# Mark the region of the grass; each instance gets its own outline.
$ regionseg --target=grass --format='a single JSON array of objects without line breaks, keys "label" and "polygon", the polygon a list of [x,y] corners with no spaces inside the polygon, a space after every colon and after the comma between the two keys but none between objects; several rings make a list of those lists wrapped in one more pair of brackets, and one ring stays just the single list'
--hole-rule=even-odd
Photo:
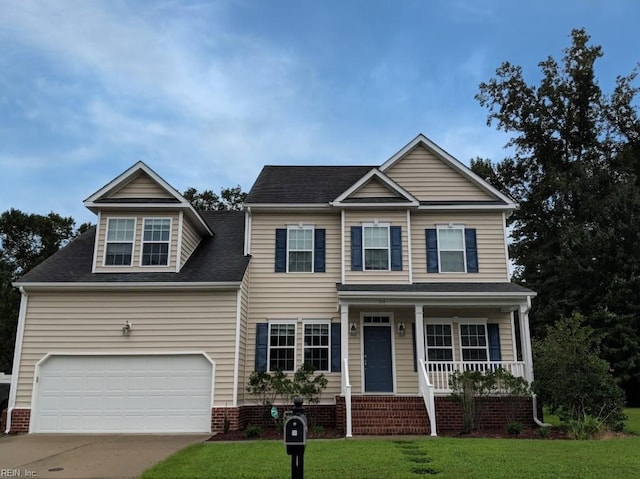
[{"label": "grass", "polygon": [[[497,479],[519,477],[530,479],[545,478],[637,478],[640,474],[640,436],[593,441],[584,441],[505,439],[465,439],[440,437],[396,440],[373,440],[364,439],[321,441],[311,441],[305,453],[305,478],[396,479],[411,479],[436,477],[442,479],[493,478]],[[290,478],[290,459],[281,440],[231,443],[207,443],[190,446],[145,472],[142,479],[180,478],[269,479]],[[634,419],[640,419],[640,410],[633,410]]]},{"label": "grass", "polygon": [[640,408],[626,408],[624,411],[628,418],[626,422],[625,428],[625,432],[631,434],[640,435]]}]

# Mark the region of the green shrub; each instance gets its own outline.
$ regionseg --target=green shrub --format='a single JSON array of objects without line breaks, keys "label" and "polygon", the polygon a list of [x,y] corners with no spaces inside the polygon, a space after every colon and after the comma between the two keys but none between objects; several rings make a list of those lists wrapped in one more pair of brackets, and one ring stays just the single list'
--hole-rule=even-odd
[{"label": "green shrub", "polygon": [[572,419],[567,422],[567,429],[570,438],[578,440],[593,439],[607,427],[599,418],[588,415],[578,419]]},{"label": "green shrub", "polygon": [[261,426],[257,425],[253,425],[251,424],[246,427],[245,432],[245,437],[248,439],[257,438],[261,436],[263,431]]},{"label": "green shrub", "polygon": [[509,434],[513,435],[517,435],[521,433],[525,428],[525,425],[520,422],[511,422],[506,426],[506,430]]},{"label": "green shrub", "polygon": [[538,429],[538,432],[541,439],[545,439],[549,437],[550,433],[550,427],[546,426],[548,427],[543,426]]},{"label": "green shrub", "polygon": [[626,418],[623,413],[624,393],[610,372],[609,364],[599,357],[599,341],[593,329],[585,325],[582,315],[575,314],[570,318],[563,318],[547,330],[547,335],[543,340],[534,342],[534,358],[536,378],[532,387],[544,405],[566,422],[571,420],[580,421],[589,416],[594,417],[609,428],[616,431],[622,430]]}]

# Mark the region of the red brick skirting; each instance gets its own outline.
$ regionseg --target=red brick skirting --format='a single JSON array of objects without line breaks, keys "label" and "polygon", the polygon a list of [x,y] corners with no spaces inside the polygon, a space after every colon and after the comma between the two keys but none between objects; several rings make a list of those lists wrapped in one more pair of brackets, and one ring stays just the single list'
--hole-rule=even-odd
[{"label": "red brick skirting", "polygon": [[11,427],[10,434],[25,433],[29,432],[29,428],[30,416],[31,410],[26,408],[16,408],[12,410],[11,421]]},{"label": "red brick skirting", "polygon": [[[430,434],[430,426],[423,400],[421,396],[352,396],[352,431],[354,435],[375,435]],[[529,427],[535,426],[532,415],[532,398],[493,397],[479,399],[478,416],[479,429],[503,429],[511,422],[520,422]],[[435,397],[437,432],[460,432],[462,428],[462,412],[460,406],[448,397]],[[336,428],[344,434],[346,426],[346,415],[344,397],[336,396]]]},{"label": "red brick skirting", "polygon": [[[250,405],[233,408],[212,408],[211,432],[221,432],[224,430],[225,414],[229,421],[229,431],[243,430],[248,425],[270,426],[274,424],[269,409],[265,416],[265,411],[263,407],[258,405]],[[311,424],[326,427],[335,427],[336,423],[336,405],[304,405],[305,412]],[[277,406],[280,419],[284,417],[285,411],[291,411],[293,405],[281,406]]]}]

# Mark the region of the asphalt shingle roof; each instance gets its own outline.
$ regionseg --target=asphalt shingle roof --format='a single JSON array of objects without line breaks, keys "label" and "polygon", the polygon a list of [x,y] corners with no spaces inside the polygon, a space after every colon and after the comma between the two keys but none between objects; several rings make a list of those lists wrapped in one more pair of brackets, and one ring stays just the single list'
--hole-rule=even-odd
[{"label": "asphalt shingle roof", "polygon": [[303,203],[307,204],[320,203],[327,203],[334,200],[376,166],[265,166],[258,177],[245,200],[245,204],[280,204]]},{"label": "asphalt shingle roof", "polygon": [[92,228],[23,276],[18,283],[51,283],[152,282],[240,282],[249,262],[249,257],[243,255],[244,239],[244,213],[239,211],[204,211],[200,213],[204,220],[215,233],[215,237],[203,239],[187,262],[179,273],[165,272],[91,273],[96,229]]}]

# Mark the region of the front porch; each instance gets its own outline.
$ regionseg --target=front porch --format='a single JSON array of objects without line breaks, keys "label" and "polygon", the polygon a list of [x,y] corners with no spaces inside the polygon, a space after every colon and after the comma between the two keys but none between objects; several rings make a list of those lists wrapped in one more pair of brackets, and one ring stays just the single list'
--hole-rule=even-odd
[{"label": "front porch", "polygon": [[[337,398],[338,422],[344,408],[344,430],[347,438],[354,434],[436,434],[439,428],[446,430],[462,420],[458,406],[450,400],[450,378],[455,372],[504,370],[531,383],[533,376],[528,316],[532,291],[510,283],[460,284],[383,285],[337,285],[341,319],[342,394]],[[486,415],[493,418],[490,423],[495,428],[504,421],[504,412],[500,415],[498,407]],[[531,399],[523,407],[528,410],[523,423],[533,422]],[[506,398],[492,398],[487,404],[500,404]]]}]

